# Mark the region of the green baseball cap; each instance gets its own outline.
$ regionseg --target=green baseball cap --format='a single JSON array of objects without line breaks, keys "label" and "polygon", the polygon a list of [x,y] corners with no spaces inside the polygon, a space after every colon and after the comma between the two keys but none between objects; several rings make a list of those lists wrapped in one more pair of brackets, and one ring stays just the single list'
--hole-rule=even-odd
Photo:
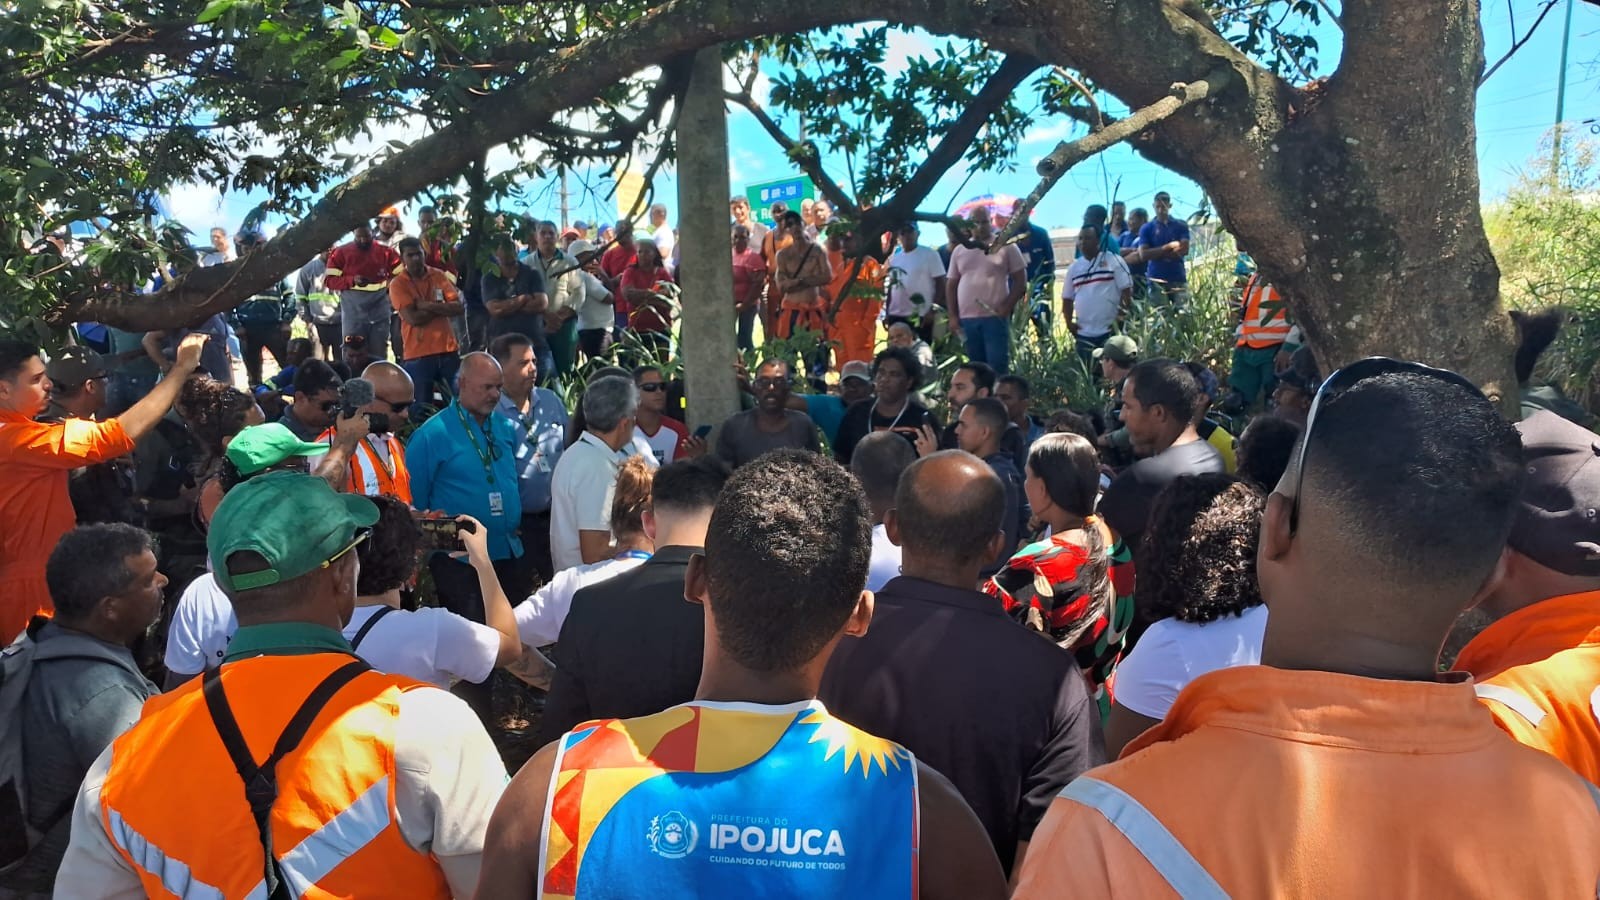
[{"label": "green baseball cap", "polygon": [[1107,339],[1103,346],[1094,350],[1092,356],[1096,359],[1107,358],[1124,365],[1137,362],[1139,354],[1139,346],[1133,338],[1125,335],[1114,335]]},{"label": "green baseball cap", "polygon": [[243,428],[229,443],[225,455],[242,477],[252,475],[296,457],[322,454],[328,452],[328,445],[302,441],[286,426],[278,422]]},{"label": "green baseball cap", "polygon": [[[246,481],[230,489],[213,515],[206,544],[217,583],[227,592],[250,590],[284,582],[308,574],[353,548],[360,530],[373,526],[380,516],[376,505],[363,496],[335,492],[322,478],[295,472],[274,472]],[[243,550],[257,553],[267,561],[267,569],[235,574],[229,570],[228,559]]]}]

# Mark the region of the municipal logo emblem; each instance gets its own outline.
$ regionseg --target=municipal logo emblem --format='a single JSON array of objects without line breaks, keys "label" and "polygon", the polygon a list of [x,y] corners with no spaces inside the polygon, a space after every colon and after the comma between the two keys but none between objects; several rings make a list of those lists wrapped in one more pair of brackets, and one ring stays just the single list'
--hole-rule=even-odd
[{"label": "municipal logo emblem", "polygon": [[647,838],[653,852],[664,858],[675,859],[686,857],[694,850],[698,842],[698,830],[696,825],[681,812],[671,811],[652,819]]}]

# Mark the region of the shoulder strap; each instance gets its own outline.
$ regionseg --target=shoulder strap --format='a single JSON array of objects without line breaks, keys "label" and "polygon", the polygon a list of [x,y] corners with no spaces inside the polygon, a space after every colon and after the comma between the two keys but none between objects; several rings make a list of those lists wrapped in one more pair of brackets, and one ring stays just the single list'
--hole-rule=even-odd
[{"label": "shoulder strap", "polygon": [[351,642],[351,649],[356,651],[372,628],[386,615],[397,610],[391,606],[385,605],[380,607],[363,625],[357,632]]},{"label": "shoulder strap", "polygon": [[270,900],[287,900],[290,892],[273,848],[269,817],[277,796],[276,765],[303,740],[314,719],[338,691],[359,675],[370,670],[370,665],[359,659],[355,659],[329,674],[310,694],[285,727],[268,758],[258,766],[252,756],[225,695],[220,667],[205,671],[202,690],[208,711],[245,787],[245,794],[258,828],[265,861],[265,886]]}]

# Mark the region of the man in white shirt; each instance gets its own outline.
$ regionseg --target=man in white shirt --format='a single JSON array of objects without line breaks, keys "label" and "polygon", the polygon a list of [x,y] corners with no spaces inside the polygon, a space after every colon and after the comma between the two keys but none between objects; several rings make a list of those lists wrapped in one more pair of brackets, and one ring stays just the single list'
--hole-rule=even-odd
[{"label": "man in white shirt", "polygon": [[888,261],[889,275],[888,300],[885,310],[885,325],[904,322],[913,327],[923,342],[932,342],[932,310],[945,305],[946,271],[943,261],[935,249],[918,245],[919,231],[914,223],[906,222],[897,229],[898,246]]},{"label": "man in white shirt", "polygon": [[676,253],[676,236],[672,227],[668,222],[668,210],[664,204],[657,203],[651,206],[649,213],[650,223],[653,230],[652,238],[660,254],[662,264],[671,270],[675,270]]},{"label": "man in white shirt", "polygon": [[551,532],[552,560],[556,571],[602,560],[612,555],[612,540],[609,523],[617,469],[633,445],[639,393],[630,377],[604,376],[589,384],[581,402],[587,430],[560,458],[552,477]]},{"label": "man in white shirt", "polygon": [[1101,231],[1094,227],[1084,227],[1080,232],[1078,242],[1080,255],[1070,266],[1062,289],[1064,317],[1076,339],[1078,352],[1088,364],[1094,350],[1103,346],[1132,297],[1132,276],[1119,253],[1101,246]]},{"label": "man in white shirt", "polygon": [[867,497],[873,524],[871,552],[866,590],[876,591],[901,574],[901,548],[889,539],[884,522],[888,513],[895,505],[895,495],[902,473],[916,460],[916,453],[911,444],[898,435],[887,431],[867,435],[856,445],[850,464],[851,471],[860,482]]}]

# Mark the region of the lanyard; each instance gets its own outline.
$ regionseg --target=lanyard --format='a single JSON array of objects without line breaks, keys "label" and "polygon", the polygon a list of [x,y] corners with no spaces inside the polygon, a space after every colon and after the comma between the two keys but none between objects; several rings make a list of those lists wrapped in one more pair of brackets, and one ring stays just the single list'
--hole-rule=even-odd
[{"label": "lanyard", "polygon": [[484,436],[487,444],[487,449],[479,445],[474,429],[458,401],[455,405],[459,419],[475,451],[484,467],[487,483],[491,485],[495,485],[495,477],[493,471],[493,463],[498,457],[487,419],[483,427]]},{"label": "lanyard", "polygon": [[628,550],[618,554],[613,558],[617,560],[630,559],[649,560],[653,554],[639,550]]}]

